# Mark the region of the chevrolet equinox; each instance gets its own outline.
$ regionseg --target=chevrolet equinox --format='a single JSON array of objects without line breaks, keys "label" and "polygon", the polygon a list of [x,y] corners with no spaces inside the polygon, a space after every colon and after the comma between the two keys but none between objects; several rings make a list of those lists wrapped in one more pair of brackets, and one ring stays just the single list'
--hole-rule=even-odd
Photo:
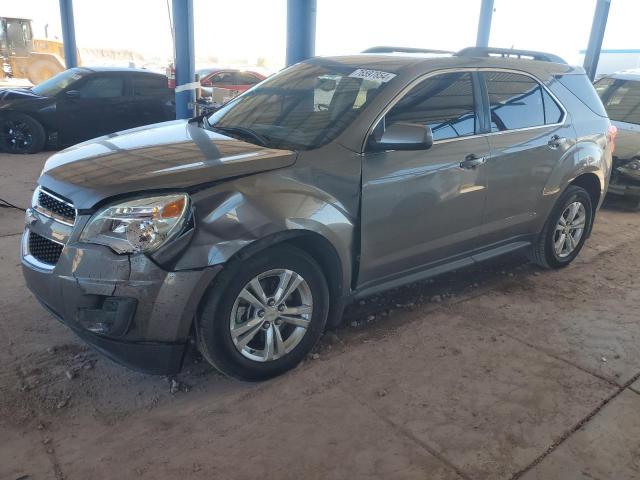
[{"label": "chevrolet equinox", "polygon": [[554,55],[527,51],[469,48],[453,54],[384,47],[358,55],[309,59],[266,79],[210,115],[131,129],[82,143],[51,156],[46,162],[27,213],[21,253],[26,284],[45,308],[95,348],[124,365],[154,374],[177,373],[191,339],[206,359],[225,374],[248,380],[267,379],[291,369],[310,351],[327,326],[338,325],[345,303],[516,250],[526,251],[533,262],[545,268],[562,268],[574,260],[589,237],[595,216],[607,190],[615,132],[592,85],[581,68],[571,67]]}]

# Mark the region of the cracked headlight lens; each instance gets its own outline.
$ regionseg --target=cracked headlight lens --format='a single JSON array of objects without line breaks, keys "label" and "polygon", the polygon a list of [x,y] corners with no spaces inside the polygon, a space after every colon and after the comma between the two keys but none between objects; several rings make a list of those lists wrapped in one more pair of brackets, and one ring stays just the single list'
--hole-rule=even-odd
[{"label": "cracked headlight lens", "polygon": [[117,253],[149,252],[156,249],[182,229],[188,212],[189,198],[187,194],[174,194],[135,199],[107,207],[94,214],[84,228],[80,238],[80,242],[93,243],[108,246]]}]

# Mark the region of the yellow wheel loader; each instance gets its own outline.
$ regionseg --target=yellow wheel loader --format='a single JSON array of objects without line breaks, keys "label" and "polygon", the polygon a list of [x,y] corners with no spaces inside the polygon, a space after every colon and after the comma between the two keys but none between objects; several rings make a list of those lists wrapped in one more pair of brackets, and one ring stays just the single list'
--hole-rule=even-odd
[{"label": "yellow wheel loader", "polygon": [[63,44],[59,41],[46,39],[33,39],[31,20],[23,18],[0,17],[0,54],[4,75],[19,78],[26,78],[34,84],[40,83],[65,69]]}]

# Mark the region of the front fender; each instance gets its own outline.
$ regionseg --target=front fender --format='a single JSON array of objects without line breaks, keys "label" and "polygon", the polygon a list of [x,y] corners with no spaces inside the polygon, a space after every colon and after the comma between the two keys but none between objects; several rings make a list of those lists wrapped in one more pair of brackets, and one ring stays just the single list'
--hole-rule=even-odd
[{"label": "front fender", "polygon": [[343,286],[351,285],[352,251],[355,226],[355,214],[347,211],[340,202],[325,192],[277,172],[271,174],[252,176],[225,183],[193,195],[194,217],[196,226],[192,240],[182,256],[176,263],[175,270],[197,269],[225,263],[242,250],[259,241],[276,235],[286,239],[285,232],[312,232],[321,236],[332,245],[339,258],[343,275]]}]

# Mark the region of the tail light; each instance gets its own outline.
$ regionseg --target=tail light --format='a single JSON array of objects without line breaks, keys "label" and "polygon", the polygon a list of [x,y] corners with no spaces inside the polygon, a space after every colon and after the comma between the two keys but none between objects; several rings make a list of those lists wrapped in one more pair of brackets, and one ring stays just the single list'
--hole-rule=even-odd
[{"label": "tail light", "polygon": [[615,141],[617,134],[618,130],[616,126],[612,125],[611,124],[608,128],[608,140],[611,147],[611,153],[613,154],[615,150]]},{"label": "tail light", "polygon": [[169,89],[175,89],[176,84],[175,75],[175,68],[173,65],[169,65],[171,66],[166,67],[165,71],[167,78],[167,85]]}]

